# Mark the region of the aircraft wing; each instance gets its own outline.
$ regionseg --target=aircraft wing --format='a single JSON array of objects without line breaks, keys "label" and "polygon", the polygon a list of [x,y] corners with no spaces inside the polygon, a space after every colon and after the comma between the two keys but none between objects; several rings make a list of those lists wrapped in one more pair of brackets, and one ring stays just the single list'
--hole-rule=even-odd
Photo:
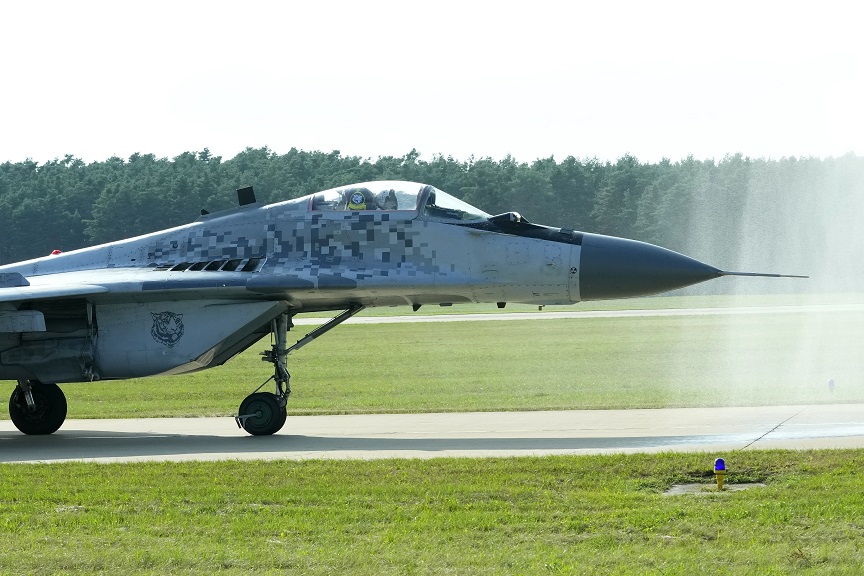
[{"label": "aircraft wing", "polygon": [[241,273],[224,271],[167,271],[150,268],[106,268],[97,270],[84,270],[29,276],[13,273],[0,274],[0,304],[44,300],[87,298],[94,302],[132,302],[225,299],[256,300],[291,300],[296,297],[324,296],[328,293],[339,301],[345,290],[358,287],[355,281],[335,275],[321,273],[313,277],[302,277],[302,271],[278,275]]},{"label": "aircraft wing", "polygon": [[14,287],[0,288],[0,303],[7,302],[16,302],[47,299],[68,298],[80,297],[104,293],[110,291],[107,287],[94,284],[76,284],[74,285],[66,284],[64,285],[46,285],[19,287]]},{"label": "aircraft wing", "polygon": [[90,297],[109,300],[120,298],[133,301],[153,299],[170,292],[173,298],[202,298],[209,289],[221,289],[219,296],[223,296],[234,287],[245,291],[246,279],[231,277],[217,273],[192,274],[188,273],[164,274],[154,273],[152,269],[129,268],[123,269],[110,269],[67,272],[24,277],[17,273],[0,276],[0,303],[9,303],[40,300]]},{"label": "aircraft wing", "polygon": [[[91,281],[86,281],[86,277],[76,277],[70,278],[65,274],[48,275],[40,277],[33,284],[19,272],[0,273],[0,303],[6,303],[59,298],[71,298],[98,294],[108,292],[107,288]],[[90,277],[92,281],[92,272]]]}]

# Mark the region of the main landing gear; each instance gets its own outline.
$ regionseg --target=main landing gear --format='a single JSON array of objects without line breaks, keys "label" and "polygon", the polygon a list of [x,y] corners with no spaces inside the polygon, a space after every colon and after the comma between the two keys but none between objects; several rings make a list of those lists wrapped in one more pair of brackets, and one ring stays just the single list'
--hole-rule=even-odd
[{"label": "main landing gear", "polygon": [[[270,350],[261,353],[263,361],[272,363],[274,367],[274,374],[243,401],[235,418],[237,425],[253,435],[271,435],[279,431],[283,426],[287,417],[286,404],[291,391],[290,384],[290,375],[287,369],[287,354],[304,346],[364,309],[364,306],[358,304],[350,308],[311,332],[291,346],[286,348],[287,332],[293,327],[292,314],[284,313],[272,321],[271,326],[274,342]],[[275,383],[276,392],[258,392],[272,379]]]},{"label": "main landing gear", "polygon": [[14,425],[22,432],[29,435],[43,435],[50,434],[59,429],[65,420],[67,412],[67,402],[64,394],[57,384],[26,380],[19,380],[17,385],[9,400],[9,414]]}]

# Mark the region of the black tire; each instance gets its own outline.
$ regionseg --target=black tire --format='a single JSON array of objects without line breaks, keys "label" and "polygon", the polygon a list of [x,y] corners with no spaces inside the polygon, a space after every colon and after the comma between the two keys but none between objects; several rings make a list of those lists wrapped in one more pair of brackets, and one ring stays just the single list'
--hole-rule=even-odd
[{"label": "black tire", "polygon": [[50,434],[58,430],[64,422],[67,414],[67,403],[64,393],[56,384],[44,384],[36,382],[31,382],[31,390],[35,405],[32,410],[28,407],[24,393],[20,387],[16,387],[9,400],[9,412],[11,420],[18,429],[25,434],[32,435],[43,435]]},{"label": "black tire", "polygon": [[252,415],[243,420],[243,428],[252,435],[272,435],[279,431],[285,423],[287,418],[287,411],[285,407],[280,406],[276,395],[271,393],[255,393],[248,396],[240,405],[239,416]]}]

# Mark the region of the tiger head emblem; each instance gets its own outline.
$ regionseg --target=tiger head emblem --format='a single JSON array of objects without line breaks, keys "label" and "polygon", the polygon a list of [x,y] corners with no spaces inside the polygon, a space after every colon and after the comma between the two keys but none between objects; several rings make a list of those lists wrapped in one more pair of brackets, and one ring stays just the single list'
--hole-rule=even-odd
[{"label": "tiger head emblem", "polygon": [[183,335],[184,331],[184,326],[182,320],[182,314],[167,312],[151,313],[153,320],[153,324],[151,330],[152,337],[157,341],[171,348],[178,342]]}]

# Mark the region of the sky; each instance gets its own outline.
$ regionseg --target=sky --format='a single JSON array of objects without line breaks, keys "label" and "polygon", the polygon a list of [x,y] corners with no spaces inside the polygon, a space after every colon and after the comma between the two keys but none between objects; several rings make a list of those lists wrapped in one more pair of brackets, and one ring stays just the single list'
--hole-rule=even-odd
[{"label": "sky", "polygon": [[854,2],[692,1],[438,1],[431,3],[374,0],[309,2],[153,0],[146,2],[28,0],[0,4],[0,162],[31,160],[41,163],[69,155],[91,162],[140,153],[166,158],[206,148],[227,160],[248,147],[267,147],[281,155],[293,148],[364,157],[401,156],[415,149],[427,160],[438,154],[460,159],[511,156],[522,163],[552,156],[614,160],[628,153],[645,162],[693,157],[719,160],[730,154],[769,158],[864,154],[864,43]]}]

